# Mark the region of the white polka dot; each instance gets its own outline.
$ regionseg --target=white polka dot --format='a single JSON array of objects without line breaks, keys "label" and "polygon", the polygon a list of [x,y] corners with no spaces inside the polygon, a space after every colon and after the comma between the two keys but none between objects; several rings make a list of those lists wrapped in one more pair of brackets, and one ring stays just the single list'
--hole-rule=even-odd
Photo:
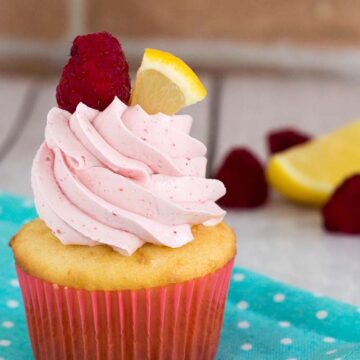
[{"label": "white polka dot", "polygon": [[34,206],[34,205],[33,201],[29,199],[25,199],[22,203],[22,206],[25,208],[30,208]]},{"label": "white polka dot", "polygon": [[5,360],[5,358],[1,357],[0,356],[0,360]]},{"label": "white polka dot", "polygon": [[32,221],[34,219],[30,218],[26,218],[28,219],[24,219],[22,222],[23,225],[28,223]]},{"label": "white polka dot", "polygon": [[252,350],[253,346],[251,344],[247,343],[246,343],[242,345],[241,348],[243,351],[248,351]]},{"label": "white polka dot", "polygon": [[280,340],[280,343],[284,345],[289,345],[293,343],[293,340],[290,338],[284,338]]},{"label": "white polka dot", "polygon": [[10,285],[14,287],[19,287],[19,283],[18,279],[11,279],[10,281]]},{"label": "white polka dot", "polygon": [[334,350],[330,350],[326,352],[327,355],[331,355],[337,352],[337,349],[332,349]]},{"label": "white polka dot", "polygon": [[316,317],[320,320],[321,320],[325,319],[328,315],[328,312],[324,310],[320,310],[322,311],[318,311],[316,314]]},{"label": "white polka dot", "polygon": [[11,342],[9,340],[1,339],[0,342],[0,346],[3,347],[7,347],[11,345]]},{"label": "white polka dot", "polygon": [[287,358],[289,359],[285,359],[288,360],[297,360],[297,358]]},{"label": "white polka dot", "polygon": [[6,304],[8,308],[17,308],[19,306],[19,302],[15,300],[8,300]]},{"label": "white polka dot", "polygon": [[238,327],[242,329],[246,329],[250,327],[250,323],[247,321],[242,321],[238,323]]},{"label": "white polka dot", "polygon": [[282,321],[278,322],[278,325],[281,327],[285,328],[290,327],[291,323],[290,325],[290,322],[286,321]]},{"label": "white polka dot", "polygon": [[333,360],[343,360],[343,358],[342,357],[338,357]]},{"label": "white polka dot", "polygon": [[280,293],[276,294],[275,294],[273,298],[273,301],[279,303],[284,301],[285,299],[285,295]]},{"label": "white polka dot", "polygon": [[234,274],[233,279],[234,281],[239,282],[243,281],[245,279],[245,275],[241,273],[236,273],[238,274]]},{"label": "white polka dot", "polygon": [[314,292],[313,295],[315,297],[320,298],[324,296],[323,294],[318,292]]},{"label": "white polka dot", "polygon": [[10,328],[14,327],[14,323],[10,321],[3,321],[1,325],[2,325],[2,327],[6,328]]},{"label": "white polka dot", "polygon": [[330,343],[336,342],[335,341],[335,339],[331,337],[324,337],[323,340],[323,342]]},{"label": "white polka dot", "polygon": [[237,305],[237,307],[241,310],[246,310],[249,306],[249,304],[245,301],[240,301]]},{"label": "white polka dot", "polygon": [[357,312],[359,312],[360,314],[360,306],[358,309],[357,307]]}]

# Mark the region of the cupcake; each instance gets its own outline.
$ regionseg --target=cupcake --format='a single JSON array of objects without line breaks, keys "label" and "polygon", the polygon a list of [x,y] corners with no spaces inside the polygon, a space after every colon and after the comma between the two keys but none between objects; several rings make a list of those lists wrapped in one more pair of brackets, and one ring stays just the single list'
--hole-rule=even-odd
[{"label": "cupcake", "polygon": [[205,98],[206,92],[200,81],[188,66],[173,55],[157,50],[146,49],[130,99],[130,83],[127,64],[119,42],[107,32],[76,37],[69,62],[64,68],[57,90],[58,107],[49,110],[44,141],[35,157],[32,170],[32,185],[39,218],[24,226],[11,242],[24,303],[32,348],[36,359],[167,359],[213,359],[217,349],[225,304],[236,248],[235,234],[223,221],[225,213],[215,202],[226,192],[221,181],[205,179],[206,149],[203,144],[189,135],[192,119],[189,115],[174,115],[179,109]]}]

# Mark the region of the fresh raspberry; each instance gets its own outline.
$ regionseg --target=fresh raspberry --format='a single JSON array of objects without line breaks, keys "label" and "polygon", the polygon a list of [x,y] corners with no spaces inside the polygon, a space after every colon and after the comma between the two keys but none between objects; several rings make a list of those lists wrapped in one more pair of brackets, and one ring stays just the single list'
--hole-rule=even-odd
[{"label": "fresh raspberry", "polygon": [[360,175],[358,174],[347,179],[337,188],[332,196],[322,209],[323,219],[325,229],[331,232],[337,232],[353,234],[360,234]]},{"label": "fresh raspberry", "polygon": [[59,107],[73,113],[80,101],[95,109],[103,110],[111,103],[115,96],[127,104],[130,96],[130,80],[128,70],[128,66],[120,44],[117,39],[107,32],[100,32],[76,37],[71,48],[70,59],[63,69],[60,81],[57,87],[56,96]]},{"label": "fresh raspberry", "polygon": [[283,128],[270,132],[267,137],[268,149],[269,153],[272,154],[283,151],[292,147],[306,142],[312,138],[310,136],[304,133],[300,132],[295,129],[287,128]]},{"label": "fresh raspberry", "polygon": [[224,207],[243,208],[250,208],[260,206],[266,202],[268,195],[268,186],[265,175],[264,169],[257,157],[248,150],[244,148],[237,148],[230,151],[215,177],[223,182],[227,190],[226,195],[217,202]]}]

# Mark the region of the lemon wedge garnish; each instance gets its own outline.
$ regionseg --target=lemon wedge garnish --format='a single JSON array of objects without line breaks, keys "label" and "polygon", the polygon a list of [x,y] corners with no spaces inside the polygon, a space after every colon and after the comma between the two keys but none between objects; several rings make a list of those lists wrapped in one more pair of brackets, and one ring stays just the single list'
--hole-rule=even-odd
[{"label": "lemon wedge garnish", "polygon": [[190,67],[177,57],[164,51],[153,49],[146,49],[144,53],[141,65],[137,72],[135,83],[130,102],[131,105],[139,104],[144,110],[150,114],[161,112],[170,115],[174,114],[184,107],[195,103],[205,98],[206,94],[206,90],[200,80]]}]

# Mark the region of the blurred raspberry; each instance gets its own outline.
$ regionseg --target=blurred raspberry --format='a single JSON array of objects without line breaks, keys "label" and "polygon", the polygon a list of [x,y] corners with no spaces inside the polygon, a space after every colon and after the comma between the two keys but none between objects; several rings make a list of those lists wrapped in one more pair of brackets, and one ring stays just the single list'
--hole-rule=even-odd
[{"label": "blurred raspberry", "polygon": [[99,110],[103,110],[111,103],[115,96],[127,104],[130,96],[130,81],[127,63],[119,41],[109,33],[105,32],[100,32],[76,37],[71,48],[71,56],[67,64],[64,66],[60,81],[57,87],[56,97],[59,107],[73,113],[80,101],[91,107]]},{"label": "blurred raspberry", "polygon": [[352,234],[360,234],[360,175],[354,175],[343,182],[335,191],[331,198],[325,205],[322,210],[324,225],[325,229],[331,232],[338,232]]},{"label": "blurred raspberry", "polygon": [[224,161],[215,177],[223,182],[227,190],[226,195],[217,202],[224,207],[241,208],[251,208],[260,206],[266,202],[268,195],[268,186],[265,175],[264,169],[257,157],[248,150],[244,148],[236,148],[229,153]]},{"label": "blurred raspberry", "polygon": [[271,132],[267,135],[267,139],[268,149],[269,153],[272,154],[283,151],[292,147],[306,142],[312,138],[310,136],[304,133],[300,132],[295,129],[287,128],[283,128]]}]

